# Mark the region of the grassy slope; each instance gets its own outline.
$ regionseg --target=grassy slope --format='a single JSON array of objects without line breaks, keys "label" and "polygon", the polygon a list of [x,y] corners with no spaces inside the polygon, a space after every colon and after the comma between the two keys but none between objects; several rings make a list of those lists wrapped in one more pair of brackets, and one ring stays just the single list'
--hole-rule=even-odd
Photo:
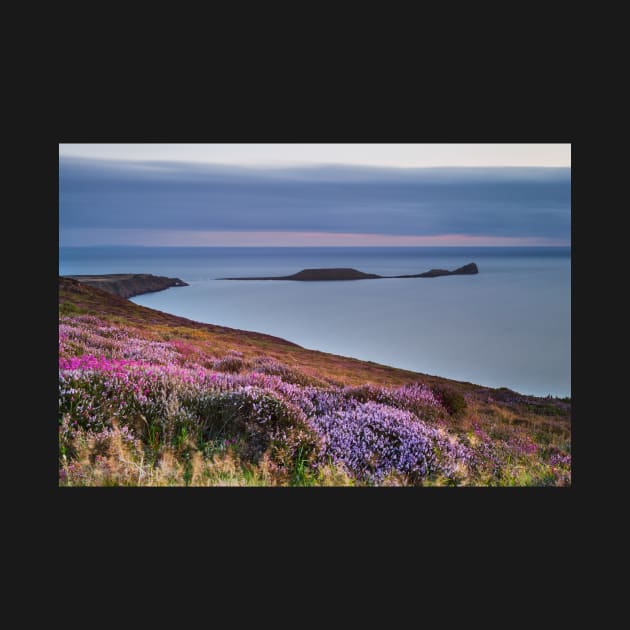
[{"label": "grassy slope", "polygon": [[453,414],[450,420],[454,431],[469,431],[480,424],[484,429],[497,435],[517,429],[526,432],[540,444],[558,440],[570,441],[571,429],[571,404],[563,400],[524,396],[504,388],[496,389],[395,368],[303,348],[285,340],[268,335],[197,322],[137,305],[127,300],[67,278],[59,278],[59,314],[91,314],[111,322],[137,327],[156,340],[169,340],[180,339],[193,348],[197,348],[201,352],[211,346],[213,357],[220,357],[232,350],[242,351],[245,361],[260,356],[271,356],[313,378],[341,385],[358,385],[370,382],[382,386],[391,386],[420,381],[434,389],[445,388],[466,396],[467,406],[465,413]]}]

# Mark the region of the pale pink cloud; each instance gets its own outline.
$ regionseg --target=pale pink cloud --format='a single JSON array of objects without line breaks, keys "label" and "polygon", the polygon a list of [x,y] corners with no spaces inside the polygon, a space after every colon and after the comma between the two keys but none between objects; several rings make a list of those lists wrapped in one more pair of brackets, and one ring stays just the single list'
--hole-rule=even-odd
[{"label": "pale pink cloud", "polygon": [[346,233],[269,231],[217,231],[137,229],[132,230],[116,229],[83,229],[77,228],[64,230],[60,235],[60,246],[105,245],[109,244],[157,246],[255,246],[281,247],[354,246],[569,246],[570,242],[565,239],[538,237],[516,237],[474,236],[462,234],[450,234],[427,236]]}]

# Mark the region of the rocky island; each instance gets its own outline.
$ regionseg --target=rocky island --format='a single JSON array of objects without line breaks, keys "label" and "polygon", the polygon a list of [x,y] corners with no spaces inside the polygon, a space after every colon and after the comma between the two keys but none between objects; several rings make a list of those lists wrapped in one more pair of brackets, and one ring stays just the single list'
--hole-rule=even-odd
[{"label": "rocky island", "polygon": [[470,275],[479,273],[476,263],[470,263],[452,271],[439,269],[435,269],[419,274],[408,275],[386,276],[365,273],[351,268],[335,268],[305,269],[292,275],[276,277],[244,277],[218,278],[221,280],[284,280],[307,281],[336,281],[370,279],[399,278],[429,278],[452,275]]},{"label": "rocky island", "polygon": [[149,274],[107,274],[103,275],[70,275],[65,277],[73,279],[88,285],[105,291],[123,298],[127,298],[151,292],[161,291],[171,287],[189,286],[187,283],[178,278],[171,278]]}]

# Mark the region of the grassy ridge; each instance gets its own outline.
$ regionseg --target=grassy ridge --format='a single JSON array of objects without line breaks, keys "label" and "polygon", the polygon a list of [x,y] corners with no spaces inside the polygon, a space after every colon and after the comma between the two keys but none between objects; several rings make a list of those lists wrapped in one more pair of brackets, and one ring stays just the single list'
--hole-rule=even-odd
[{"label": "grassy ridge", "polygon": [[506,389],[494,389],[305,349],[273,336],[199,323],[138,305],[69,279],[59,278],[60,343],[60,485],[566,485],[570,483],[570,401],[523,396]]}]

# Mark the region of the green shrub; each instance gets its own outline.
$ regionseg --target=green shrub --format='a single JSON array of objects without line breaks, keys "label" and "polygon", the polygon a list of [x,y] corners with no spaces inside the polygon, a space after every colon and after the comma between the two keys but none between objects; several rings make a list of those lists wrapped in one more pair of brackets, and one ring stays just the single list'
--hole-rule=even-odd
[{"label": "green shrub", "polygon": [[243,359],[240,357],[232,355],[228,355],[222,358],[214,360],[212,364],[212,369],[220,372],[239,373],[243,367]]},{"label": "green shrub", "polygon": [[72,303],[68,302],[64,302],[59,305],[59,315],[69,315],[76,314],[82,312],[77,306]]},{"label": "green shrub", "polygon": [[243,438],[242,456],[251,461],[258,462],[265,452],[269,453],[272,461],[289,472],[310,465],[320,449],[320,441],[316,433],[308,426],[301,410],[282,400],[261,390],[251,389],[246,391],[220,392],[210,392],[205,396],[198,396],[183,403],[190,412],[197,416],[201,431],[201,438],[204,442],[238,438]]},{"label": "green shrub", "polygon": [[462,412],[466,409],[467,405],[466,401],[463,395],[456,391],[448,388],[438,388],[433,391],[440,400],[450,415],[456,415]]}]

